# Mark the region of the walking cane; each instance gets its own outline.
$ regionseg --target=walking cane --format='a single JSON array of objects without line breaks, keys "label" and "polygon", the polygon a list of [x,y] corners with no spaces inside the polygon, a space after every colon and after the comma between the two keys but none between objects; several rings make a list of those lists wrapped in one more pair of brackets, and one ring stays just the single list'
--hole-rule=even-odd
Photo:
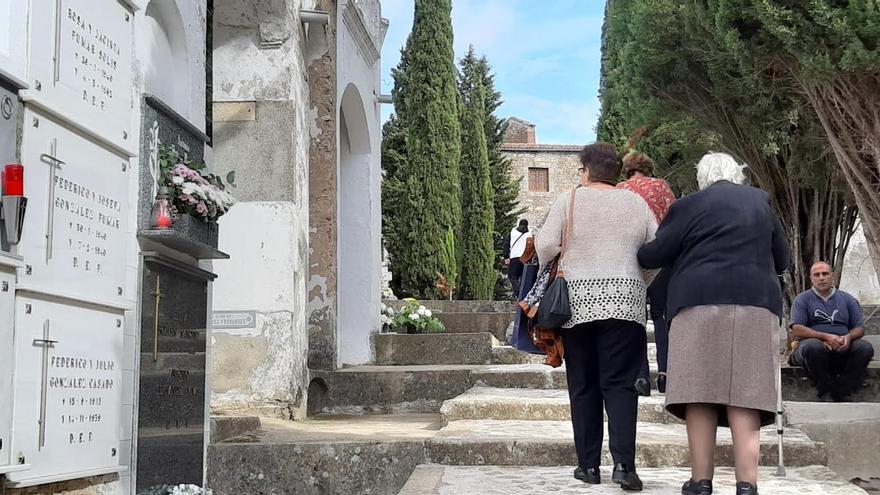
[{"label": "walking cane", "polygon": [[[777,405],[777,427],[778,449],[778,463],[775,475],[779,477],[786,476],[783,451],[784,421],[784,414],[782,394],[782,358],[776,364]],[[784,360],[785,351],[781,355]]]},{"label": "walking cane", "polygon": [[[777,339],[784,343],[781,347],[777,361],[775,364],[776,372],[777,404],[776,418],[777,428],[778,452],[778,460],[776,476],[781,477],[787,476],[784,461],[783,447],[784,427],[784,412],[782,390],[782,365],[788,354],[789,348],[788,342],[787,319],[783,318],[782,324]],[[784,294],[785,280],[785,275],[779,276],[780,288]]]}]

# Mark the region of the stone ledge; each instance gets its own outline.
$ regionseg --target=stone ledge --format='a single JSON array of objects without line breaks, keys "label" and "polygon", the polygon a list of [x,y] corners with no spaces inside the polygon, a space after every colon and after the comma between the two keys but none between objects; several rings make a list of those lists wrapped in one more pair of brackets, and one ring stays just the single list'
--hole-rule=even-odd
[{"label": "stone ledge", "polygon": [[[444,402],[440,412],[445,426],[453,421],[466,420],[523,420],[566,421],[570,420],[570,401],[567,391],[563,390],[495,388],[481,387],[474,387],[462,395]],[[638,417],[640,422],[661,424],[681,422],[665,411],[665,397],[656,394],[649,397],[639,397]]]},{"label": "stone ledge", "polygon": [[450,334],[446,333],[414,334],[383,333],[371,335],[375,363],[379,365],[420,365],[443,364],[488,364],[492,363],[493,347],[498,341],[489,333],[470,333]]},{"label": "stone ledge", "polygon": [[[570,421],[506,421],[484,420],[480,421],[456,421],[451,423],[426,442],[427,457],[430,462],[452,465],[549,466],[577,464]],[[689,454],[685,425],[639,423],[636,459],[637,465],[643,467],[689,467]],[[824,444],[812,441],[798,430],[787,429],[784,437],[786,466],[824,465],[828,459]],[[733,466],[733,448],[729,429],[721,428],[717,431],[716,466]],[[761,440],[761,465],[775,465],[777,461],[777,437],[774,427],[762,429]],[[606,441],[603,450],[603,464],[612,464]]]}]

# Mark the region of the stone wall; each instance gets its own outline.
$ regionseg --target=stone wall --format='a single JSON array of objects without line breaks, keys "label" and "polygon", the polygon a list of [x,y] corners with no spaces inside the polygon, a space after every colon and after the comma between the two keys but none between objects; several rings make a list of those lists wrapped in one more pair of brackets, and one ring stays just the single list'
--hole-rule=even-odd
[{"label": "stone wall", "polygon": [[[555,200],[560,194],[570,190],[578,184],[578,169],[580,165],[577,154],[579,146],[527,145],[518,146],[511,144],[505,144],[502,148],[503,153],[511,162],[511,174],[520,184],[520,193],[518,198],[520,205],[526,209],[524,216],[533,228],[538,226],[543,220]],[[549,182],[549,192],[530,192],[528,182],[529,168],[548,168]]]},{"label": "stone wall", "polygon": [[860,227],[852,238],[849,248],[845,257],[840,288],[854,296],[864,305],[873,304],[880,304],[880,282],[871,260],[863,231]]},{"label": "stone wall", "polygon": [[213,262],[218,279],[214,288],[214,311],[253,314],[252,322],[239,328],[214,328],[213,381],[212,408],[220,412],[252,412],[294,419],[304,417],[307,374],[306,284],[308,268],[309,212],[308,176],[309,164],[309,130],[316,124],[309,112],[305,44],[298,11],[315,7],[310,0],[283,0],[256,3],[249,0],[216,0],[214,4],[214,168],[222,175],[235,170],[238,184],[231,191],[240,202],[221,222],[220,249],[230,254],[231,260]]}]

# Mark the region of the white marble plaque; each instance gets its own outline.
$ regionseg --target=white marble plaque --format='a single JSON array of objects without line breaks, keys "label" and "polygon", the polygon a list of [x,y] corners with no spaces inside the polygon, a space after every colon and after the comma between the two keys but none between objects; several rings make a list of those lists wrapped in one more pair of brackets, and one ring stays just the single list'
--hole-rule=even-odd
[{"label": "white marble plaque", "polygon": [[[131,132],[133,16],[126,6],[116,0],[101,0],[99,9],[94,0],[62,0],[58,2],[46,2],[46,11],[38,16],[32,16],[31,43],[32,47],[30,76],[32,85],[26,99],[30,98],[73,121],[79,126],[127,150],[135,149],[136,141]],[[57,7],[56,18],[48,14]],[[38,90],[36,81],[41,82]]]},{"label": "white marble plaque", "polygon": [[73,479],[101,472],[109,472],[118,468],[121,427],[121,409],[123,342],[123,316],[109,312],[18,296],[16,300],[16,340],[15,403],[13,451],[22,454],[31,470],[8,475],[11,482],[26,485],[60,479]]},{"label": "white marble plaque", "polygon": [[[13,342],[14,294],[15,276],[14,269],[0,266],[0,397],[7,398],[13,397],[12,381],[13,373],[13,366],[15,359]],[[0,443],[0,472],[2,472],[2,467],[13,463],[11,434],[13,413],[11,400],[0,400]]]},{"label": "white marble plaque", "polygon": [[38,118],[39,126],[26,128],[22,145],[22,161],[25,166],[25,195],[29,198],[24,230],[18,250],[31,270],[22,270],[19,282],[28,289],[95,302],[124,305],[126,255],[127,243],[134,234],[134,225],[128,225],[130,169],[127,164],[128,159],[115,154],[73,132],[45,115],[26,109],[25,120],[29,123]]},{"label": "white marble plaque", "polygon": [[29,1],[0,0],[0,69],[9,76],[26,83],[27,77],[27,30]]}]

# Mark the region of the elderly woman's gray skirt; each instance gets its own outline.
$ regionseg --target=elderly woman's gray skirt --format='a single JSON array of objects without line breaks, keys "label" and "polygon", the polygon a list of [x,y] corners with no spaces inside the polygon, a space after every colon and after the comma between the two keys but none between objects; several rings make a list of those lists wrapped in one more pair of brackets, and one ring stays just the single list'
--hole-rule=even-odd
[{"label": "elderly woman's gray skirt", "polygon": [[777,400],[775,369],[778,365],[777,356],[779,318],[772,312],[760,307],[732,305],[706,305],[687,308],[677,314],[670,325],[666,406],[667,411],[684,420],[686,404],[697,403],[717,405],[719,410],[719,426],[729,426],[725,405],[760,410],[762,426],[774,423]]}]

